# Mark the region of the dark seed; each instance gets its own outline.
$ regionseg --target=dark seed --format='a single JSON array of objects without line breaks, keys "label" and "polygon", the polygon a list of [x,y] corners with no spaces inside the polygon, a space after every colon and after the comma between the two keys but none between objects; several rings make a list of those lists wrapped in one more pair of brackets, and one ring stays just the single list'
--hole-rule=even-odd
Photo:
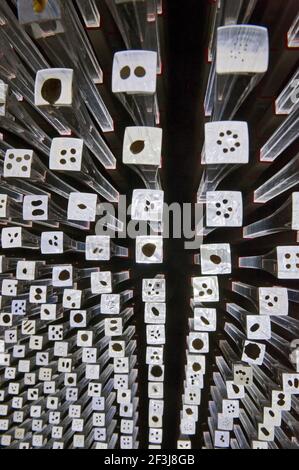
[{"label": "dark seed", "polygon": [[34,209],[36,210],[32,211],[32,215],[35,216],[41,216],[45,214],[44,210],[40,209]]},{"label": "dark seed", "polygon": [[251,332],[256,332],[260,327],[261,326],[257,323],[253,325],[252,325],[250,329]]},{"label": "dark seed", "polygon": [[35,200],[37,201],[33,201],[31,202],[32,206],[37,207],[41,205],[42,205],[42,201],[40,200]]},{"label": "dark seed", "polygon": [[156,307],[152,307],[152,312],[155,316],[159,316],[160,312],[159,311]]},{"label": "dark seed", "polygon": [[52,105],[58,100],[61,94],[62,87],[60,79],[56,79],[52,78],[45,81],[42,87],[41,94],[45,101]]},{"label": "dark seed", "polygon": [[156,250],[156,245],[155,245],[151,243],[147,243],[142,247],[142,251],[145,256],[150,258],[151,257],[153,256]]},{"label": "dark seed", "polygon": [[64,281],[68,280],[70,278],[70,274],[68,270],[64,270],[60,272],[59,276],[59,280]]}]

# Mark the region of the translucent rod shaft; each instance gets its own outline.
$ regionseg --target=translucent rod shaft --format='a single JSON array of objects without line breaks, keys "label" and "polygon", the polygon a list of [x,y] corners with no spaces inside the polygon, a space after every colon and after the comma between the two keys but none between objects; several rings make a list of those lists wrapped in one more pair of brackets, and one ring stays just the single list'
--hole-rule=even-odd
[{"label": "translucent rod shaft", "polygon": [[[116,232],[122,232],[123,230],[123,222],[116,218],[111,214],[107,214],[106,216],[101,219],[99,219],[97,223],[97,227],[107,227],[112,230]],[[102,215],[101,203],[97,208],[97,213],[98,215]]]},{"label": "translucent rod shaft", "polygon": [[[212,21],[212,29],[209,42],[209,61],[212,62],[210,70],[207,89],[204,104],[206,116],[211,116],[213,111],[214,99],[216,91],[215,89],[216,85],[215,81],[216,77],[215,66],[215,55],[214,57],[215,42],[217,27],[221,25],[231,25],[239,23],[246,24],[251,15],[257,1],[258,0],[250,0],[247,5],[247,8],[244,14],[243,18],[239,18],[242,5],[246,4],[243,0],[239,0],[235,2],[227,2],[224,10],[222,2],[220,5],[216,3],[213,5],[214,9],[213,13],[214,17]],[[221,16],[223,18],[220,25]]]},{"label": "translucent rod shaft", "polygon": [[[113,256],[124,257],[128,257],[128,252],[129,254],[128,248],[123,247],[115,244],[112,242],[111,243],[111,248],[112,254]],[[133,294],[132,295],[132,291],[127,291],[130,292],[131,298]]]},{"label": "translucent rod shaft", "polygon": [[254,376],[263,390],[265,391],[265,394],[267,394],[269,390],[274,388],[278,386],[277,385],[264,371],[262,371],[260,367],[255,367],[254,365]]},{"label": "translucent rod shaft", "polygon": [[250,449],[250,446],[240,426],[241,425],[235,425],[234,428],[234,433],[236,437],[238,443],[241,449]]},{"label": "translucent rod shaft", "polygon": [[292,416],[290,412],[286,412],[282,414],[282,419],[290,428],[294,433],[296,437],[297,441],[299,438],[299,424],[297,420]]},{"label": "translucent rod shaft", "polygon": [[[225,396],[221,394],[219,389],[215,386],[211,386],[210,388],[210,392],[215,406],[218,412],[220,412],[222,407],[222,402]],[[210,430],[214,432],[211,433],[214,434],[216,424],[213,419],[212,426],[211,428],[210,426]]]},{"label": "translucent rod shaft", "polygon": [[49,148],[51,144],[51,140],[49,136],[40,128],[36,122],[26,110],[24,106],[22,106],[22,102],[19,101],[14,93],[12,93],[8,100],[8,106],[9,110],[19,121],[23,123],[26,128],[32,132],[37,140],[43,143]]},{"label": "translucent rod shaft", "polygon": [[299,47],[299,14],[298,14],[295,19],[289,30],[287,34],[288,46],[289,47]]},{"label": "translucent rod shaft", "polygon": [[49,150],[49,147],[39,140],[37,140],[35,135],[31,132],[26,130],[21,126],[17,123],[11,120],[4,117],[0,117],[1,127],[6,130],[18,136],[22,139],[27,143],[28,143],[31,148],[33,147],[37,149],[44,154],[48,154]]},{"label": "translucent rod shaft", "polygon": [[296,105],[294,110],[284,121],[264,145],[261,149],[260,154],[260,160],[270,162],[274,161],[280,154],[294,142],[298,135],[299,129],[299,105]]},{"label": "translucent rod shaft", "polygon": [[[71,41],[77,53],[77,58],[80,62],[82,66],[86,71],[95,83],[103,83],[103,73],[87,36],[76,12],[73,2],[65,2],[64,7],[63,23],[67,26],[66,33]],[[87,5],[89,0],[82,2],[79,2]]]},{"label": "translucent rod shaft", "polygon": [[[246,313],[244,313],[240,307],[240,311],[236,308],[234,308],[234,304],[227,304],[226,309],[227,313],[238,322],[242,325],[240,326],[245,326],[245,317]],[[233,305],[233,307],[230,306]],[[237,305],[236,307],[238,307]]]},{"label": "translucent rod shaft", "polygon": [[250,21],[249,20],[254,10],[258,0],[249,0],[249,2],[245,2],[245,6],[248,8],[245,11],[243,18],[244,19],[240,22],[244,24],[245,24]]},{"label": "translucent rod shaft", "polygon": [[[78,62],[76,50],[71,50],[71,59],[70,66],[75,68],[76,72],[76,77],[78,81],[78,87],[80,90],[81,97],[103,132],[109,132],[114,130],[113,121],[102,99],[96,86],[91,80],[89,75]],[[65,41],[65,38],[60,37],[62,35],[58,35],[50,38],[51,42],[50,44],[45,38],[40,43],[41,47],[44,49],[45,53],[49,55],[55,65],[61,67],[65,66],[65,61],[64,59],[65,55],[69,56],[70,53],[69,48],[70,43]],[[99,132],[97,137],[101,138]],[[90,116],[87,120],[90,121]],[[74,41],[73,45],[77,43]]]},{"label": "translucent rod shaft", "polygon": [[82,136],[85,140],[87,145],[90,150],[101,164],[107,169],[116,169],[116,159],[108,146],[96,128],[90,117],[90,116],[84,104],[80,106],[79,110],[82,115],[82,119],[80,127],[82,131]]},{"label": "translucent rod shaft", "polygon": [[0,76],[5,81],[9,81],[12,88],[26,99],[60,134],[68,135],[72,132],[69,128],[55,111],[50,114],[39,108],[35,108],[34,99],[34,82],[31,76],[13,50],[9,42],[7,42],[0,27],[0,47],[8,52],[0,59]]},{"label": "translucent rod shaft", "polygon": [[240,282],[233,282],[232,285],[232,291],[237,293],[242,296],[253,302],[254,305],[257,305],[258,293],[258,289],[254,286]]},{"label": "translucent rod shaft", "polygon": [[[217,417],[217,408],[215,403],[213,402],[215,401],[210,401],[209,404],[209,412],[211,416],[212,420],[213,418],[214,423],[216,423]],[[214,375],[216,375],[215,373]],[[214,376],[213,377],[214,379]],[[215,379],[214,380],[215,382]]]},{"label": "translucent rod shaft", "polygon": [[275,174],[258,188],[254,192],[254,203],[265,203],[278,196],[279,195],[295,186],[299,181],[299,153],[294,158],[279,171]]},{"label": "translucent rod shaft", "polygon": [[240,361],[240,358],[231,347],[227,341],[225,340],[221,340],[219,343],[220,350],[221,350],[224,356],[227,363],[231,365],[235,363]]},{"label": "translucent rod shaft", "polygon": [[118,8],[113,0],[113,3],[109,0],[105,0],[107,5],[120,32],[124,42],[127,49],[131,49],[131,44],[128,36],[127,36],[125,27],[123,22],[123,18],[118,12]]},{"label": "translucent rod shaft", "polygon": [[297,449],[299,448],[299,444],[297,442],[293,441],[290,440],[285,433],[280,427],[276,427],[275,430],[275,436],[277,440],[283,449]]},{"label": "translucent rod shaft", "polygon": [[256,431],[254,426],[249,418],[250,417],[253,421],[257,421],[258,418],[261,418],[261,411],[259,410],[248,396],[246,396],[242,401],[243,406],[244,404],[245,409],[240,410],[240,421],[247,435],[250,439],[254,438],[256,435]]},{"label": "translucent rod shaft", "polygon": [[203,437],[205,449],[214,449],[214,448],[211,437],[210,433],[207,431],[206,430],[203,434]]},{"label": "translucent rod shaft", "polygon": [[266,259],[262,256],[252,256],[250,257],[240,257],[239,260],[239,267],[241,268],[254,269],[264,270],[269,272],[274,275],[276,275],[277,267],[277,263],[275,259]]},{"label": "translucent rod shaft", "polygon": [[278,335],[272,332],[272,335],[270,340],[269,341],[270,344],[276,349],[287,359],[289,358],[290,349],[290,345],[289,341],[283,339]]},{"label": "translucent rod shaft", "polygon": [[210,67],[210,71],[208,81],[206,92],[205,96],[204,103],[205,116],[208,117],[212,116],[214,103],[214,98],[216,91],[215,89],[216,85],[216,80],[215,61],[215,57]]},{"label": "translucent rod shaft", "polygon": [[125,95],[121,93],[117,93],[117,96],[121,102],[132,118],[136,126],[142,126],[155,127],[159,122],[159,112],[157,108],[158,104],[157,97],[156,95],[150,96]]},{"label": "translucent rod shaft", "polygon": [[81,13],[87,28],[96,28],[100,27],[100,14],[96,3],[95,0],[87,0],[83,2],[81,1],[83,0],[76,0],[77,5]]},{"label": "translucent rod shaft", "polygon": [[225,6],[223,24],[228,25],[237,24],[238,20],[243,3],[244,5],[244,0],[238,0],[235,2],[227,2]]},{"label": "translucent rod shaft", "polygon": [[153,127],[158,123],[156,117],[159,112],[156,108],[158,102],[156,94],[151,96],[143,96],[133,95],[132,98],[135,106],[139,111],[140,117],[141,115],[141,120],[140,124],[144,126]]},{"label": "translucent rod shaft", "polygon": [[84,182],[88,186],[92,187],[95,191],[105,199],[110,202],[118,202],[119,198],[119,193],[102,175],[97,169],[94,165],[89,165],[89,175],[85,174],[80,176],[74,176],[78,179]]},{"label": "translucent rod shaft", "polygon": [[251,397],[258,406],[262,406],[263,405],[268,401],[268,396],[267,398],[266,394],[262,393],[257,386],[258,385],[253,384],[248,390],[248,392]]},{"label": "translucent rod shaft", "polygon": [[271,321],[276,324],[278,325],[287,331],[293,331],[291,332],[299,336],[299,320],[293,319],[295,318],[280,316],[272,316]]},{"label": "translucent rod shaft", "polygon": [[237,165],[209,165],[205,168],[197,194],[197,202],[206,202],[206,194],[208,191],[212,191],[216,190],[222,180],[239,166]]},{"label": "translucent rod shaft", "polygon": [[224,380],[230,380],[232,377],[232,372],[231,367],[229,367],[224,358],[222,357],[224,356],[216,356],[216,362],[215,360],[218,369],[220,372]]},{"label": "translucent rod shaft", "polygon": [[240,448],[237,440],[233,438],[230,441],[230,443],[231,449],[235,450],[239,450]]},{"label": "translucent rod shaft", "polygon": [[61,179],[55,174],[50,171],[47,172],[47,177],[45,182],[43,182],[43,186],[50,189],[53,192],[58,194],[66,199],[68,199],[71,192],[76,192],[76,189]]},{"label": "translucent rod shaft", "polygon": [[226,395],[226,385],[220,373],[219,372],[213,374],[213,379],[216,386],[219,391],[224,398]]},{"label": "translucent rod shaft", "polygon": [[299,290],[293,289],[288,289],[288,293],[289,299],[291,302],[299,303]]},{"label": "translucent rod shaft", "polygon": [[215,84],[216,91],[214,99],[214,105],[212,117],[212,121],[220,121],[224,113],[229,100],[233,92],[234,87],[237,80],[237,75],[216,75],[216,80]]},{"label": "translucent rod shaft", "polygon": [[147,24],[147,33],[146,42],[144,46],[144,49],[148,50],[152,50],[157,52],[157,73],[161,75],[163,70],[162,66],[162,62],[161,49],[159,33],[159,27],[157,17],[156,19],[152,21]]},{"label": "translucent rod shaft", "polygon": [[[82,85],[84,77],[85,86],[81,91],[83,97],[86,102],[89,109],[103,132],[110,132],[114,130],[113,120],[103,100],[94,83],[90,82],[90,74],[89,70],[86,70],[86,64],[85,60],[81,60],[80,67],[83,73],[82,78]],[[69,2],[66,6],[66,12],[70,14],[65,16],[65,21],[68,27],[67,28],[67,32],[70,37],[72,44],[80,46],[75,29],[80,33],[78,26],[78,18],[75,22],[75,13],[74,8]],[[88,39],[86,38],[84,32],[84,37],[82,37],[82,44],[89,44]]]},{"label": "translucent rod shaft", "polygon": [[299,68],[292,77],[286,86],[277,98],[275,102],[275,110],[276,114],[291,114],[295,108],[299,100]]},{"label": "translucent rod shaft", "polygon": [[49,65],[39,50],[26,32],[24,28],[21,27],[17,19],[8,5],[6,1],[1,3],[0,8],[0,14],[1,28],[7,39],[25,61],[28,67],[35,73],[40,69],[44,69],[49,67]]},{"label": "translucent rod shaft", "polygon": [[211,20],[209,40],[208,49],[208,59],[211,63],[213,61],[213,57],[215,52],[215,48],[216,38],[217,28],[222,24],[221,20],[223,16],[224,4],[223,2],[214,2],[211,6],[213,9],[211,16],[212,16]]},{"label": "translucent rod shaft", "polygon": [[132,165],[132,169],[138,174],[143,181],[147,189],[157,190],[161,190],[162,188],[160,180],[159,171],[158,167],[150,166],[142,166]]},{"label": "translucent rod shaft", "polygon": [[271,215],[255,222],[249,225],[243,227],[243,237],[252,239],[272,234],[290,230],[292,221],[292,202],[291,197],[283,204]]},{"label": "translucent rod shaft", "polygon": [[229,116],[229,120],[232,120],[239,109],[251,92],[258,84],[263,77],[263,74],[258,74],[254,76],[253,76],[249,82],[244,88],[242,92],[240,92],[240,94],[234,106],[232,111],[231,111]]},{"label": "translucent rod shaft", "polygon": [[225,323],[224,330],[232,339],[239,348],[241,349],[243,341],[246,340],[246,337],[244,333],[234,325],[230,323]]},{"label": "translucent rod shaft", "polygon": [[132,100],[132,96],[130,101],[131,102],[129,102],[127,97],[123,94],[118,92],[117,97],[124,107],[131,117],[134,122],[134,123],[137,127],[142,122],[142,118],[140,114],[139,115],[139,110],[133,109],[132,105],[131,107]]}]

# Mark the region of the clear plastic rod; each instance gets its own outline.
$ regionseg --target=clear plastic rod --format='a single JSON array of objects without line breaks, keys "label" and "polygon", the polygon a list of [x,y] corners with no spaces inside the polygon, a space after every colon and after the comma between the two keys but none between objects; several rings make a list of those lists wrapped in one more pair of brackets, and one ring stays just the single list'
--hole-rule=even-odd
[{"label": "clear plastic rod", "polygon": [[274,133],[263,146],[260,151],[260,160],[264,162],[272,162],[278,157],[294,142],[298,135],[299,129],[299,103],[297,103],[294,108],[292,113],[287,117]]},{"label": "clear plastic rod", "polygon": [[269,179],[254,191],[254,203],[265,203],[276,197],[281,194],[295,186],[299,181],[299,154],[298,154]]}]

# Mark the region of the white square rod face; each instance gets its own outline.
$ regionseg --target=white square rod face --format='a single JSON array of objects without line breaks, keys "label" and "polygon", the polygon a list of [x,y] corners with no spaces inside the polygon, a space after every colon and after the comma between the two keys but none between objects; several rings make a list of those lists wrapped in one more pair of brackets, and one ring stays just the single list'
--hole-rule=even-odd
[{"label": "white square rod face", "polygon": [[154,94],[156,92],[157,70],[157,52],[138,50],[129,50],[118,52],[114,55],[112,75],[112,89],[113,93],[141,94],[150,95]]},{"label": "white square rod face", "polygon": [[246,122],[236,121],[217,121],[213,122],[205,123],[205,165],[214,164],[247,164],[249,160],[249,141],[248,126]]},{"label": "white square rod face", "polygon": [[269,57],[269,51],[268,32],[266,28],[257,26],[247,25],[233,25],[220,27],[217,30],[216,59],[216,73],[220,75],[225,74],[261,74],[267,72]]},{"label": "white square rod face", "polygon": [[143,165],[160,166],[161,162],[162,142],[162,129],[151,127],[127,127],[125,131],[123,146],[123,163],[126,164]]},{"label": "white square rod face", "polygon": [[35,106],[71,106],[73,101],[73,70],[71,69],[53,68],[55,69],[49,69],[39,70],[37,73],[35,83]]}]

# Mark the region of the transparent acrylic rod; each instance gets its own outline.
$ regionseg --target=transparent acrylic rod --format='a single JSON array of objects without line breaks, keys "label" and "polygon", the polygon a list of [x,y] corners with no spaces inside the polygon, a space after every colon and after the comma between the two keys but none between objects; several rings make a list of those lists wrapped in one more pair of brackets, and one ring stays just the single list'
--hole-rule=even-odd
[{"label": "transparent acrylic rod", "polygon": [[275,160],[285,150],[294,142],[298,135],[299,129],[299,103],[295,105],[293,112],[283,121],[283,122],[274,133],[263,146],[260,151],[260,160],[266,162],[271,162]]},{"label": "transparent acrylic rod", "polygon": [[153,166],[131,165],[132,169],[138,174],[144,183],[146,188],[148,189],[157,190],[161,190],[162,188],[160,180],[159,169],[158,167]]},{"label": "transparent acrylic rod", "polygon": [[240,361],[240,358],[232,348],[229,343],[225,340],[220,340],[219,343],[219,348],[223,354],[226,361],[229,365],[233,365],[235,363]]},{"label": "transparent acrylic rod", "polygon": [[271,317],[271,321],[287,331],[293,331],[291,332],[299,336],[299,321],[296,319],[290,317],[276,316]]},{"label": "transparent acrylic rod", "polygon": [[293,48],[299,47],[299,13],[294,20],[287,34],[288,47],[295,47]]},{"label": "transparent acrylic rod", "polygon": [[86,28],[99,28],[100,26],[100,14],[96,3],[95,0],[84,0],[82,3],[82,0],[76,0],[77,5],[81,13],[85,23]]},{"label": "transparent acrylic rod", "polygon": [[238,328],[234,325],[226,322],[224,328],[224,330],[228,335],[240,349],[241,351],[242,345],[244,340],[246,340],[246,335]]},{"label": "transparent acrylic rod", "polygon": [[237,75],[222,75],[218,76],[216,72],[215,77],[215,87],[214,100],[213,111],[211,121],[221,121],[230,98],[233,93],[234,88],[237,81]]},{"label": "transparent acrylic rod", "polygon": [[229,367],[223,356],[216,356],[216,360],[215,361],[216,365],[222,376],[225,381],[230,380],[232,377],[232,372],[231,367]]},{"label": "transparent acrylic rod", "polygon": [[[9,81],[10,85],[15,91],[21,95],[30,103],[32,107],[35,107],[34,102],[34,82],[28,71],[25,68],[18,57],[4,37],[0,26],[0,48],[8,52],[0,58],[0,77],[5,81]],[[69,135],[71,132],[70,128],[66,125],[59,115],[54,111],[50,114],[38,108],[34,108],[62,135]]]},{"label": "transparent acrylic rod", "polygon": [[254,191],[254,203],[265,203],[278,196],[279,195],[295,186],[299,181],[299,154],[298,154],[280,170],[269,179]]},{"label": "transparent acrylic rod", "polygon": [[254,88],[256,88],[263,77],[261,74],[256,74],[258,75],[253,76],[249,82],[247,83],[239,94],[238,98],[235,103],[232,110],[229,114],[229,119],[232,120],[241,106],[243,104]]},{"label": "transparent acrylic rod", "polygon": [[232,291],[235,292],[251,301],[255,307],[256,305],[257,307],[258,295],[258,289],[254,286],[252,286],[248,284],[240,282],[232,282]]},{"label": "transparent acrylic rod", "polygon": [[[268,38],[267,29],[248,25],[227,24],[229,25],[217,28],[216,59],[216,75],[214,101],[214,107],[212,117],[212,121],[224,120],[224,115],[229,103],[231,110],[227,112],[230,120],[250,93],[256,86],[266,71],[268,66]],[[241,4],[234,2],[231,12],[232,17],[238,17]],[[235,55],[231,52],[235,49]],[[236,22],[235,18],[232,23]]]},{"label": "transparent acrylic rod", "polygon": [[44,144],[48,149],[50,148],[51,140],[49,136],[45,133],[31,116],[26,110],[24,106],[22,105],[23,97],[21,102],[19,98],[13,91],[8,98],[8,103],[7,103],[9,111],[14,115],[14,117],[18,119],[31,133],[35,135],[36,140]]},{"label": "transparent acrylic rod", "polygon": [[130,0],[127,2],[117,2],[106,0],[106,3],[119,29],[127,49],[137,49],[152,50],[158,53],[157,73],[161,73],[162,69],[162,62],[160,52],[160,43],[158,26],[157,21],[158,10],[161,10],[156,0],[149,0],[145,2],[141,1]]},{"label": "transparent acrylic rod", "polygon": [[276,114],[291,114],[295,108],[299,100],[299,68],[292,77],[288,83],[277,98],[275,102],[275,110]]},{"label": "transparent acrylic rod", "polygon": [[6,1],[2,1],[0,7],[0,11],[1,31],[5,34],[8,41],[13,44],[13,46],[25,61],[29,68],[35,73],[40,69],[47,68],[49,67],[49,65],[25,30],[21,26]]},{"label": "transparent acrylic rod", "polygon": [[[239,260],[239,268],[255,269],[267,271],[274,275],[276,275],[277,271],[277,261],[275,258],[275,254],[276,253],[272,252],[267,255],[254,256],[246,257],[240,257]],[[269,254],[269,259],[268,257]]]},{"label": "transparent acrylic rod", "polygon": [[204,104],[205,116],[207,117],[211,117],[213,112],[214,102],[214,98],[216,91],[215,89],[216,85],[216,79],[215,62],[215,58],[214,58],[211,63],[209,76],[208,81],[207,88],[204,100]]},{"label": "transparent acrylic rod", "polygon": [[65,57],[67,57],[69,62],[69,66],[75,68],[79,83],[79,87],[82,98],[86,104],[103,132],[110,132],[114,130],[113,121],[111,116],[95,84],[95,83],[102,83],[102,71],[93,52],[92,48],[79,20],[73,5],[65,2],[63,18],[64,35],[54,33],[51,37],[45,37],[39,40],[40,46],[44,49],[46,54],[51,58],[53,63],[60,67],[66,66]]},{"label": "transparent acrylic rod", "polygon": [[254,426],[249,418],[256,418],[256,415],[260,417],[260,413],[258,409],[252,401],[247,396],[242,401],[243,406],[244,404],[245,409],[240,410],[240,421],[246,433],[250,440],[256,435],[255,427]]},{"label": "transparent acrylic rod", "polygon": [[250,446],[246,438],[240,425],[235,425],[234,428],[234,433],[236,437],[238,444],[239,445],[241,449],[250,449]]},{"label": "transparent acrylic rod", "polygon": [[[208,59],[211,63],[208,81],[204,102],[205,116],[212,116],[216,91],[215,49],[216,37],[216,31],[219,26],[225,26],[240,23],[246,24],[248,21],[255,7],[257,0],[251,0],[247,3],[243,0],[239,0],[235,2],[216,2],[212,5],[213,11],[212,13],[213,17],[211,21],[211,29],[208,50]],[[248,6],[241,18],[239,12],[243,9],[242,6]]]},{"label": "transparent acrylic rod", "polygon": [[[72,42],[72,49],[76,54],[76,62],[79,60],[83,70],[91,77],[94,83],[103,83],[103,73],[90,43],[88,37],[76,12],[74,2],[68,2],[64,4],[63,19],[63,23],[66,27],[66,34]],[[88,4],[88,1],[83,3],[87,4]]]},{"label": "transparent acrylic rod", "polygon": [[299,303],[299,290],[289,288],[288,290],[289,300],[296,303]]},{"label": "transparent acrylic rod", "polygon": [[243,237],[253,239],[264,236],[285,231],[288,231],[292,229],[292,198],[289,198],[286,202],[279,207],[274,213],[268,216],[249,225],[243,227]]},{"label": "transparent acrylic rod", "polygon": [[[212,165],[210,164],[205,167],[199,187],[197,194],[197,202],[206,202],[206,193],[209,191],[215,191],[223,179],[227,177],[231,173],[241,166],[237,164],[225,165]],[[204,155],[204,148],[202,154]],[[203,157],[203,163],[204,161],[204,156]]]},{"label": "transparent acrylic rod", "polygon": [[[5,117],[0,117],[1,127],[6,130],[10,132],[24,140],[31,148],[34,147],[45,154],[47,154],[50,148],[41,141],[36,139],[36,135],[29,131],[24,129],[21,125]],[[30,122],[30,120],[27,121]]]}]

